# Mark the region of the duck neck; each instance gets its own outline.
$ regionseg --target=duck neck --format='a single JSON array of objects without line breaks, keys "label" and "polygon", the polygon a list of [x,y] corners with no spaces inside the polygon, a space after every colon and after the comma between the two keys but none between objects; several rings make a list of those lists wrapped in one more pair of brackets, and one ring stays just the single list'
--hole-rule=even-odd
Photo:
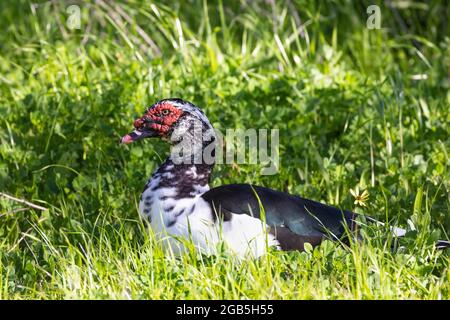
[{"label": "duck neck", "polygon": [[202,194],[208,190],[209,190],[209,184],[210,176],[214,165],[200,164],[180,164],[174,163],[170,156],[154,173],[149,183],[154,189],[164,188],[168,188],[174,191],[173,194],[173,198],[177,199],[184,198],[190,198]]},{"label": "duck neck", "polygon": [[170,135],[171,151],[170,155],[167,159],[155,172],[152,177],[151,184],[153,188],[158,188],[162,187],[171,188],[177,198],[194,197],[208,190],[210,177],[215,161],[215,154],[217,143],[217,138],[216,133],[207,118],[197,110],[193,110],[198,113],[195,117],[193,113],[189,113],[179,120],[177,126]]},{"label": "duck neck", "polygon": [[200,143],[198,146],[186,147],[187,143],[181,141],[172,145],[171,155],[165,161],[153,174],[146,188],[150,186],[155,190],[161,188],[168,188],[172,190],[173,198],[177,199],[184,198],[194,197],[203,193],[209,190],[209,184],[211,175],[215,161],[215,136],[208,141]]}]

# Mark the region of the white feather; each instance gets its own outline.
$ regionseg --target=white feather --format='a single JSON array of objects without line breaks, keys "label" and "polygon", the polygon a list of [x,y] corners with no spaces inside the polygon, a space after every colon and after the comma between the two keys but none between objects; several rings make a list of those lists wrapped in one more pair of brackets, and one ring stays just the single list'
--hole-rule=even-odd
[{"label": "white feather", "polygon": [[[178,255],[186,251],[184,244],[177,238],[191,240],[198,250],[206,254],[213,254],[217,252],[218,245],[222,240],[233,254],[243,258],[249,256],[256,258],[266,253],[267,247],[279,245],[275,237],[266,231],[266,226],[259,219],[243,214],[232,214],[231,220],[220,223],[213,220],[213,214],[210,204],[198,195],[191,198],[174,199],[169,197],[175,196],[175,188],[161,188],[151,191],[151,185],[160,181],[152,181],[149,188],[143,194],[143,199],[140,203],[139,208],[142,216],[149,218],[144,212],[145,206],[145,199],[150,196],[152,200],[152,205],[150,211],[151,227],[156,237],[162,244],[165,251]],[[174,207],[170,212],[166,212],[163,208]],[[210,188],[203,187],[201,194]],[[195,205],[195,209],[191,214],[190,209]],[[184,209],[182,215],[176,215]],[[174,224],[170,223],[175,220]]]}]

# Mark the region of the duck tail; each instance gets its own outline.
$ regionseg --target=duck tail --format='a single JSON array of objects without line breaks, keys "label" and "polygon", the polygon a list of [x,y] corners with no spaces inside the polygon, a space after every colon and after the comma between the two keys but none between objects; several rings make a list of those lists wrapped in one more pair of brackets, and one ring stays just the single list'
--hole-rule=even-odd
[{"label": "duck tail", "polygon": [[[400,238],[402,237],[406,234],[406,230],[402,228],[391,226],[390,227],[391,231],[395,238],[396,237]],[[437,249],[443,250],[445,249],[450,248],[450,241],[444,240],[438,240],[435,245]],[[369,222],[376,223],[380,225],[384,225],[385,224],[373,218],[369,217],[366,216],[366,218]]]},{"label": "duck tail", "polygon": [[438,240],[436,243],[436,248],[439,249],[443,249],[450,248],[450,241],[442,240]]}]

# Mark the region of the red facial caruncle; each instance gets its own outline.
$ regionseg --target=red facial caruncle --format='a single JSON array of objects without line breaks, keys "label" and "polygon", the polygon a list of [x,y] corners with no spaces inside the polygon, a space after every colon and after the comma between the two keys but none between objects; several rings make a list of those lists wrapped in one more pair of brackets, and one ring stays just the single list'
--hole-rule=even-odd
[{"label": "red facial caruncle", "polygon": [[161,136],[165,136],[169,132],[171,127],[179,118],[182,115],[183,111],[174,106],[168,102],[161,102],[161,103],[153,107],[146,112],[142,117],[135,120],[134,123],[134,127],[138,130],[144,126],[148,123],[148,128],[156,132]]}]

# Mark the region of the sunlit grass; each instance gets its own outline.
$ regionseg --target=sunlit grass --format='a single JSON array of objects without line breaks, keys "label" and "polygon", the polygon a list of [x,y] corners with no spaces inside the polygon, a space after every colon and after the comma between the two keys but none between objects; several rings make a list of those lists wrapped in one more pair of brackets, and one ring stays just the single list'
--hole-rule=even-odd
[{"label": "sunlit grass", "polygon": [[[0,197],[0,299],[256,299],[449,299],[450,273],[448,253],[433,249],[436,239],[447,239],[450,226],[449,203],[449,90],[448,29],[441,20],[442,3],[434,0],[422,6],[397,8],[410,30],[401,30],[392,10],[381,3],[383,29],[367,30],[365,6],[348,1],[277,1],[275,7],[265,2],[229,1],[213,5],[204,1],[176,5],[135,1],[120,2],[94,1],[81,3],[81,30],[67,29],[66,2],[44,2],[36,7],[25,1],[0,2],[2,32],[0,38],[0,191],[23,198],[50,209],[17,211],[24,206]],[[409,234],[392,249],[386,228],[368,229],[364,241],[345,246],[329,242],[305,252],[272,252],[258,260],[240,261],[225,253],[206,258],[192,251],[178,260],[165,255],[137,214],[137,202],[147,178],[168,153],[167,145],[148,141],[128,147],[119,145],[119,137],[129,131],[136,116],[157,99],[177,96],[200,105],[216,128],[278,128],[280,132],[280,172],[273,176],[260,176],[261,165],[216,166],[211,185],[241,182],[251,182],[364,213],[390,223],[407,227]],[[356,207],[350,190],[357,187],[371,194],[364,207]]]}]

